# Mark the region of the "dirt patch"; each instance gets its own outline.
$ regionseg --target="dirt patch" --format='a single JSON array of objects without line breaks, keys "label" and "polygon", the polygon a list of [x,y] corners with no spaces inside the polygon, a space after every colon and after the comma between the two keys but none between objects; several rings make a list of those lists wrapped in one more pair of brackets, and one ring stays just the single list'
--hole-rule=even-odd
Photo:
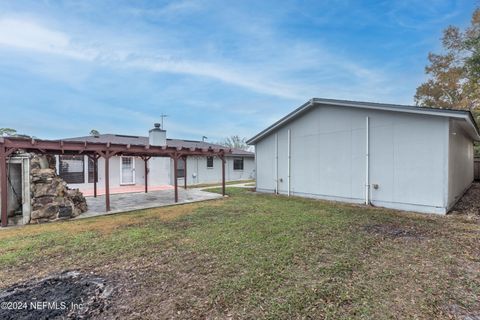
[{"label": "dirt patch", "polygon": [[425,236],[424,232],[414,227],[405,226],[394,224],[388,223],[383,224],[372,224],[363,226],[363,230],[369,233],[385,237],[392,238],[413,238],[417,239],[424,238]]},{"label": "dirt patch", "polygon": [[110,272],[116,284],[115,298],[107,312],[97,318],[108,319],[196,319],[216,318],[209,315],[214,307],[210,294],[211,286],[217,278],[218,269],[212,256],[191,251],[179,251],[175,246],[165,250],[156,257],[144,257],[131,260],[120,269],[113,272],[110,266],[100,272]]},{"label": "dirt patch", "polygon": [[463,196],[452,209],[451,214],[463,214],[471,216],[480,217],[480,183],[477,182],[472,184],[472,185]]},{"label": "dirt patch", "polygon": [[444,307],[445,311],[446,314],[450,315],[450,318],[458,319],[471,320],[480,320],[480,310],[473,311],[469,311],[464,308],[461,306],[456,304],[452,304],[445,308]]},{"label": "dirt patch", "polygon": [[48,277],[38,281],[26,282],[9,287],[0,293],[0,319],[73,319],[85,319],[97,316],[107,309],[109,300],[108,299],[113,291],[113,287],[107,284],[103,278],[93,276],[75,271],[71,271]]}]

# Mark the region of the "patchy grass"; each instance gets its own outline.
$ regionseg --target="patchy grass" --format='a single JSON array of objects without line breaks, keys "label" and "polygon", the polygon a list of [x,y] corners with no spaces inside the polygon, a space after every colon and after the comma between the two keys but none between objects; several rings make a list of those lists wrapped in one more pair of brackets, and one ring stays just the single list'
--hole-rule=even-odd
[{"label": "patchy grass", "polygon": [[140,211],[96,218],[2,230],[0,234],[0,279],[2,288],[18,281],[68,269],[75,269],[102,274],[117,285],[114,304],[104,316],[110,317],[159,318],[318,318],[335,319],[368,318],[388,319],[393,318],[459,318],[480,316],[480,248],[480,225],[459,217],[437,217],[297,198],[257,194],[241,188],[228,188],[229,199]]}]

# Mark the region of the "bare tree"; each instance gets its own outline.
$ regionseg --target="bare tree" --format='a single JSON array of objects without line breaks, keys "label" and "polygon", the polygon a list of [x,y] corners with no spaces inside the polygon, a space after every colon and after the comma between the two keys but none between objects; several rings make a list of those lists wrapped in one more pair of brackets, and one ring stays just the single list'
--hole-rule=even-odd
[{"label": "bare tree", "polygon": [[249,146],[246,142],[246,138],[241,138],[237,135],[233,135],[233,136],[228,137],[223,141],[219,143],[219,144],[229,148],[239,149],[248,151],[251,150],[251,146]]}]

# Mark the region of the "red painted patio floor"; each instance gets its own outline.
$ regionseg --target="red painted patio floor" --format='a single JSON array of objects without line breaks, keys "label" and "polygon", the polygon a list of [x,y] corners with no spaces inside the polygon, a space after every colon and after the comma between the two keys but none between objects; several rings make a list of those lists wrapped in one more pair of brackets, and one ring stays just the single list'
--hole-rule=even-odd
[{"label": "red painted patio floor", "polygon": [[[133,185],[131,186],[126,186],[114,187],[110,188],[110,194],[133,193],[140,192],[144,192],[145,190],[145,186],[143,185]],[[159,186],[148,186],[148,191],[153,191],[170,190],[174,189],[174,187],[170,185],[163,185]],[[93,188],[91,189],[80,189],[84,196],[93,196],[94,192]],[[98,187],[97,190],[97,195],[104,195],[105,191],[104,187]]]}]

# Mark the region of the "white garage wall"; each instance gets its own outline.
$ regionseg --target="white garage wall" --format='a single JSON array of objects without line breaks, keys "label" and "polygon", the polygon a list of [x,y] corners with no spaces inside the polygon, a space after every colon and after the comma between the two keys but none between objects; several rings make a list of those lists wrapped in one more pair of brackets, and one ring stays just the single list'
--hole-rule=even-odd
[{"label": "white garage wall", "polygon": [[272,134],[259,141],[255,148],[256,170],[256,178],[257,176],[256,185],[257,191],[274,192],[276,188],[275,171],[275,134]]},{"label": "white garage wall", "polygon": [[473,159],[474,155],[473,144],[468,135],[462,127],[461,122],[452,120],[450,121],[449,140],[449,145],[448,188],[448,208],[450,208],[456,203],[473,181],[474,177]]},{"label": "white garage wall", "polygon": [[447,118],[394,112],[370,110],[345,107],[321,106],[312,109],[274,132],[256,144],[257,165],[257,187],[259,191],[274,192],[275,180],[275,132],[278,136],[278,147],[279,189],[280,193],[286,194],[288,190],[287,131],[291,129],[291,193],[296,195],[352,202],[363,202],[365,197],[366,116],[370,116],[370,184],[377,184],[378,188],[371,191],[372,204],[394,208],[430,212],[444,213],[446,208],[447,162],[448,142],[445,135],[448,130],[448,122]]},{"label": "white garage wall", "polygon": [[431,212],[444,213],[446,206],[446,200],[448,153],[448,141],[445,137],[448,130],[448,119],[444,118],[421,115],[398,114],[384,112],[372,116],[371,123],[371,184],[378,184],[378,189],[371,188],[372,204],[376,205],[401,209]]}]

